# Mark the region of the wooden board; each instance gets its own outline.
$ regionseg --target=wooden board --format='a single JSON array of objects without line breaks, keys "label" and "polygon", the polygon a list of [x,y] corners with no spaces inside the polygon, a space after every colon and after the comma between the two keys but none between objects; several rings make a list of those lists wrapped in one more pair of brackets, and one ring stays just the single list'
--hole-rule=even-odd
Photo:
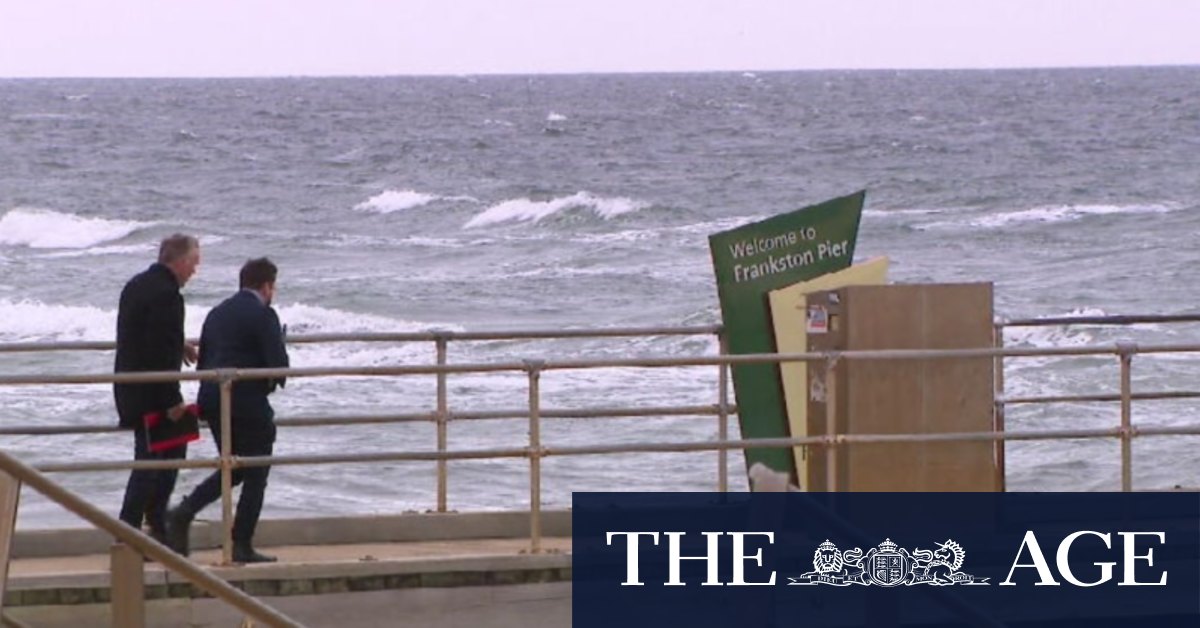
[{"label": "wooden board", "polygon": [[[982,433],[994,429],[994,361],[987,356],[966,358],[930,358],[910,360],[843,359],[836,368],[835,433],[852,434],[899,434]],[[809,350],[856,350],[990,348],[992,344],[992,285],[987,283],[853,286],[809,294],[809,308],[823,306],[838,323],[829,333],[808,336]],[[1000,491],[991,441],[929,441],[860,444],[839,448],[836,463],[836,491]],[[814,488],[826,485],[831,464],[823,450],[811,456],[809,480]],[[809,400],[809,416],[816,420],[830,409],[824,401]],[[823,433],[826,422],[813,420],[809,425],[810,432]],[[812,371],[810,381],[824,374]]]},{"label": "wooden board", "polygon": [[[772,318],[777,351],[781,353],[802,353],[807,351],[807,294],[854,285],[878,285],[886,283],[889,262],[886,257],[877,257],[845,269],[769,292],[769,308]],[[808,435],[808,375],[807,364],[803,362],[781,363],[780,370],[790,437],[803,437]],[[795,473],[800,487],[808,491],[808,457],[805,447],[795,447],[794,451]]]}]

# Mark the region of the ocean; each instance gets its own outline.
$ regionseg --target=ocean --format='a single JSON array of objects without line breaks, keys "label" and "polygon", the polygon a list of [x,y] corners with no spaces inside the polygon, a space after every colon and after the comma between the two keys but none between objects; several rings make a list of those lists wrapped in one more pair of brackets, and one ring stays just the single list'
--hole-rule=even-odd
[{"label": "ocean", "polygon": [[[0,342],[111,340],[123,282],[150,263],[162,236],[184,230],[202,240],[202,265],[186,288],[188,333],[196,336],[206,311],[235,290],[237,269],[246,258],[267,255],[279,263],[278,310],[290,333],[460,331],[714,324],[720,322],[707,235],[865,188],[868,197],[855,257],[890,256],[897,282],[994,281],[999,317],[1196,312],[1196,235],[1200,228],[1200,67],[968,71],[906,71],[355,78],[0,80]],[[276,467],[264,512],[267,518],[425,511],[435,505],[433,463]],[[573,489],[710,490],[716,486],[716,453],[552,457],[543,464],[545,505],[564,508]],[[543,408],[716,403],[716,368],[550,372],[542,379]],[[436,400],[433,376],[384,379],[357,377],[296,380],[273,399],[280,417],[431,411]],[[1118,443],[1113,440],[1020,442],[1008,445],[1009,490],[1112,490],[1119,487]],[[716,354],[715,338],[673,337],[452,343],[450,362]],[[115,425],[109,386],[0,387],[0,421],[7,425]],[[641,441],[703,441],[717,438],[715,418],[547,419],[542,436],[545,446]],[[434,429],[429,423],[287,429],[280,432],[278,455],[434,449]],[[1011,359],[1006,369],[1009,394],[1069,394],[1119,390],[1115,357]],[[451,462],[449,507],[459,510],[527,508],[528,464],[519,459]],[[1160,437],[1134,443],[1135,488],[1195,487],[1200,479],[1200,438]],[[1013,329],[1006,341],[1025,346],[1081,346],[1127,339],[1145,343],[1200,342],[1197,325],[1140,325],[1129,328]],[[128,434],[3,437],[3,448],[30,462],[125,459],[131,455]],[[431,343],[294,346],[294,366],[430,364],[435,358]],[[451,411],[521,408],[526,402],[525,376],[515,373],[458,375],[449,379]],[[1115,404],[1060,404],[1009,409],[1013,429],[1114,427],[1120,414]],[[0,373],[102,373],[111,370],[111,352],[0,354]],[[1174,354],[1134,358],[1135,391],[1192,389],[1200,376],[1200,356]],[[452,450],[525,445],[526,421],[451,422]],[[56,474],[56,478],[116,514],[127,473]],[[1135,404],[1137,425],[1196,424],[1197,402],[1180,400]],[[26,490],[21,526],[78,525],[60,509]],[[745,488],[743,460],[729,460],[732,488]],[[195,469],[181,474],[179,495],[206,473]],[[191,455],[213,455],[208,438]]]}]

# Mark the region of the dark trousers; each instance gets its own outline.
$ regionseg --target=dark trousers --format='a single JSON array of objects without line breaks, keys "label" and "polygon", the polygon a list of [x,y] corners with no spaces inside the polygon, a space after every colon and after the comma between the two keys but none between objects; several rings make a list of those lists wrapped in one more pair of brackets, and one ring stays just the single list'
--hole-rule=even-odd
[{"label": "dark trousers", "polygon": [[[231,472],[233,486],[242,485],[241,495],[238,499],[232,533],[234,544],[250,545],[262,510],[270,466],[238,467]],[[275,425],[271,423],[251,427],[238,425],[238,419],[234,417],[233,454],[239,456],[268,456],[272,454],[275,437]],[[219,470],[206,477],[181,504],[181,509],[192,517],[205,507],[219,499],[221,495],[221,475]],[[219,454],[221,445],[220,420],[214,417],[208,422]]]},{"label": "dark trousers", "polygon": [[[135,470],[131,471],[127,484],[119,517],[124,522],[137,529],[142,529],[143,519],[147,522],[152,533],[161,536],[164,530],[164,515],[178,476],[178,469],[148,470]],[[150,460],[177,460],[186,458],[187,444],[161,452],[152,452],[148,449],[145,429],[134,429],[135,446],[134,457],[135,461]]]}]

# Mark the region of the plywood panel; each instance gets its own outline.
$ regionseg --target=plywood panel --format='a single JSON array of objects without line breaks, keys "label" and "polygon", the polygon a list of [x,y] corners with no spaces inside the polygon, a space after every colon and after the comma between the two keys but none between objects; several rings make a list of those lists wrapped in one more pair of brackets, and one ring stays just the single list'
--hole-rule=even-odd
[{"label": "plywood panel", "polygon": [[[796,283],[769,293],[769,305],[776,342],[776,351],[783,353],[805,353],[808,349],[806,323],[808,294],[853,285],[872,285],[886,283],[888,263],[887,257],[876,257],[844,270],[827,274],[812,280]],[[780,364],[780,371],[790,435],[794,437],[808,436],[808,365],[802,361]],[[794,451],[795,471],[799,485],[807,490],[809,457],[805,447],[796,447]]]},{"label": "plywood panel", "polygon": [[[870,434],[985,432],[993,430],[993,361],[989,358],[909,360],[847,360],[838,366],[837,428],[845,433]],[[825,343],[824,350],[987,348],[992,344],[992,292],[990,283],[849,287],[837,291],[831,300],[828,293],[811,294],[810,301],[824,298],[839,315],[842,333],[818,340],[810,337],[810,345]],[[841,449],[838,467],[839,490],[872,491],[932,491],[997,490],[992,443],[981,441],[855,445]]]}]

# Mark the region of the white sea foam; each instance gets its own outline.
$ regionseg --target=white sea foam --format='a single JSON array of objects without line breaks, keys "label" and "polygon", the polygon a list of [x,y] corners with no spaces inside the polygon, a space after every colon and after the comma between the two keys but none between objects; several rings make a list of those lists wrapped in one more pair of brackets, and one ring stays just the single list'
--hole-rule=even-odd
[{"label": "white sea foam", "polygon": [[369,211],[386,214],[420,207],[439,200],[453,201],[479,202],[475,198],[463,195],[453,196],[445,196],[420,192],[411,189],[397,190],[389,189],[364,201],[353,207],[358,211]]},{"label": "white sea foam", "polygon": [[908,208],[906,209],[898,209],[880,210],[866,209],[862,212],[864,217],[881,218],[898,218],[936,214],[945,213],[951,211],[950,209],[928,208]]},{"label": "white sea foam", "polygon": [[[459,326],[419,322],[371,314],[353,312],[304,304],[278,306],[280,320],[288,326],[288,333],[293,335],[324,333],[405,333],[444,329],[452,331],[463,331]],[[348,342],[344,343],[297,344],[289,349],[293,366],[372,366],[403,363],[432,363],[434,353],[430,342],[382,343]]]},{"label": "white sea foam", "polygon": [[0,244],[41,248],[86,249],[105,242],[118,240],[154,223],[82,217],[74,214],[57,212],[53,210],[21,207],[10,210],[0,218]]},{"label": "white sea foam", "polygon": [[[57,259],[100,256],[137,254],[142,255],[148,260],[153,259],[159,247],[159,240],[152,240],[139,243],[101,246],[97,246],[85,249],[64,250],[41,254],[37,257],[45,259]],[[228,241],[230,237],[207,234],[198,234],[197,236],[203,248],[210,248],[218,244]]]},{"label": "white sea foam", "polygon": [[332,308],[297,303],[299,304],[282,304],[277,307],[281,321],[288,324],[290,333],[340,333],[363,332],[394,332],[401,333],[429,329],[429,324],[410,321],[372,314],[353,312]]},{"label": "white sea foam", "polygon": [[[156,252],[158,248],[158,242],[145,242],[137,244],[102,246],[79,250],[57,251],[39,256],[46,259],[54,259],[109,255],[122,255],[134,253],[143,254]],[[206,240],[202,244],[207,245],[212,244]],[[145,259],[151,259],[152,255],[147,255]]]},{"label": "white sea foam", "polygon": [[359,211],[372,211],[386,214],[422,206],[438,199],[437,195],[422,193],[411,189],[399,190],[393,190],[389,189],[364,201],[353,208]]},{"label": "white sea foam", "polygon": [[54,341],[99,341],[112,340],[115,328],[115,311],[88,306],[47,304],[39,301],[0,299],[0,341],[9,342]]},{"label": "white sea foam", "polygon": [[[115,337],[116,310],[83,305],[50,304],[35,300],[0,298],[0,341],[7,342],[31,341],[111,341]],[[281,304],[277,307],[281,321],[287,324],[291,334],[374,332],[394,332],[399,333],[443,329],[462,331],[458,326],[443,324],[423,323],[383,316],[303,304]],[[197,337],[211,306],[187,303],[185,318],[185,332],[190,337]]]},{"label": "white sea foam", "polygon": [[[1085,346],[1094,342],[1096,337],[1086,328],[1081,326],[1067,326],[1055,325],[1049,326],[1008,327],[1004,331],[1005,344],[1011,346],[1027,346],[1041,348]],[[1107,312],[1101,309],[1088,307],[1089,308],[1077,308],[1065,313],[1039,317],[1038,318],[1086,317],[1106,316]]]},{"label": "white sea foam", "polygon": [[546,120],[550,122],[559,122],[568,120],[567,116],[551,111],[547,116]]},{"label": "white sea foam", "polygon": [[549,216],[575,208],[584,208],[592,210],[597,216],[606,219],[648,208],[652,204],[640,200],[621,197],[596,197],[584,190],[573,195],[544,201],[535,201],[527,198],[511,199],[490,207],[472,218],[464,224],[464,228],[472,228],[507,222],[537,222]]},{"label": "white sea foam", "polygon": [[987,228],[1000,227],[1018,223],[1055,223],[1075,220],[1093,215],[1165,213],[1173,210],[1171,206],[1155,204],[1156,205],[1071,205],[1036,207],[1031,209],[985,216],[971,221],[970,225]]},{"label": "white sea foam", "polygon": [[70,113],[44,112],[31,112],[27,113],[19,113],[10,115],[9,119],[13,121],[30,121],[53,120],[81,120],[86,119],[86,116]]},{"label": "white sea foam", "polygon": [[1111,205],[1097,204],[1099,205],[1063,205],[1041,206],[1021,210],[975,215],[954,220],[940,221],[918,226],[919,229],[944,229],[979,228],[990,229],[1028,224],[1050,224],[1074,221],[1097,215],[1129,215],[1167,213],[1180,208],[1176,204],[1145,204]]}]

